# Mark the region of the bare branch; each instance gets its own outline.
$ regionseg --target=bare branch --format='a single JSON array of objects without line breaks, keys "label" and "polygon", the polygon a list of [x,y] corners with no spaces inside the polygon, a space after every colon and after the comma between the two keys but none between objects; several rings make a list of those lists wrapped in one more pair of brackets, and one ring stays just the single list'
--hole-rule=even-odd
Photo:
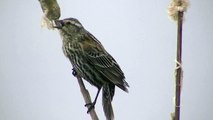
[{"label": "bare branch", "polygon": [[175,112],[173,113],[171,113],[171,119],[174,120],[180,120],[180,107],[181,95],[182,79],[183,75],[182,64],[182,31],[183,21],[184,11],[186,11],[188,6],[189,2],[188,0],[172,0],[168,8],[168,13],[171,18],[175,21],[177,21],[177,41],[176,60],[175,77],[176,82],[175,83]]},{"label": "bare branch", "polygon": [[[91,100],[90,94],[89,93],[87,89],[86,89],[84,84],[81,78],[77,76],[78,81],[82,95],[83,95],[85,103],[92,103]],[[97,115],[95,111],[95,109],[93,109],[89,112],[92,119],[93,120],[99,120]],[[89,108],[89,107],[90,106],[86,107]]]}]

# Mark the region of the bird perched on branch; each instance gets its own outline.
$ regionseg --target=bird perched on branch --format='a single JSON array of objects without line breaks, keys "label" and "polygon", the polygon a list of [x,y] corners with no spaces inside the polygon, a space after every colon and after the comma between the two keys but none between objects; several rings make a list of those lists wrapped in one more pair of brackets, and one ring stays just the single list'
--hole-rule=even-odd
[{"label": "bird perched on branch", "polygon": [[59,29],[63,42],[63,51],[65,55],[70,61],[73,67],[73,75],[75,76],[77,75],[83,78],[98,89],[96,96],[93,102],[91,103],[87,103],[86,106],[90,106],[89,107],[87,112],[90,112],[91,109],[93,109],[96,103],[99,93],[102,87],[102,99],[103,109],[107,120],[112,120],[114,119],[114,115],[112,107],[111,102],[113,98],[115,90],[115,86],[119,87],[121,89],[126,92],[128,92],[127,86],[128,87],[129,87],[128,83],[125,81],[125,77],[124,74],[115,60],[104,48],[100,42],[93,35],[87,31],[77,19],[73,18],[65,18],[67,19],[60,20],[56,20],[55,23],[54,27]]}]

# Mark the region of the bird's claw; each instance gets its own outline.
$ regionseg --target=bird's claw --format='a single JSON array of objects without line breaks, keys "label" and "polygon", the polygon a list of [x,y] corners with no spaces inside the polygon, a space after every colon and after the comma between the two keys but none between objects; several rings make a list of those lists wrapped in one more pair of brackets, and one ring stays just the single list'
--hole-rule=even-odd
[{"label": "bird's claw", "polygon": [[75,76],[76,78],[77,74],[77,73],[75,69],[73,67],[72,71],[73,69],[72,73],[74,77]]},{"label": "bird's claw", "polygon": [[89,113],[93,108],[94,110],[95,104],[93,103],[89,103],[85,104],[85,107],[88,107],[87,113]]}]

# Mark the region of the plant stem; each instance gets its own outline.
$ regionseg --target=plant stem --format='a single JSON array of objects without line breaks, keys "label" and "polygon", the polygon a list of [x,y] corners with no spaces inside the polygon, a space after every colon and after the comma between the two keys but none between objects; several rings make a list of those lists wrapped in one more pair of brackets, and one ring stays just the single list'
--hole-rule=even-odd
[{"label": "plant stem", "polygon": [[[81,77],[77,76],[76,76],[78,80],[79,85],[81,93],[82,93],[85,103],[92,103],[91,100],[90,94],[89,93],[87,89],[86,89]],[[95,109],[93,109],[89,112],[92,119],[93,120],[99,120],[97,115],[95,111]],[[88,107],[89,109],[89,106]]]},{"label": "plant stem", "polygon": [[176,61],[177,59],[176,68],[177,68],[176,71],[176,90],[175,94],[176,92],[175,99],[175,120],[179,120],[180,118],[180,107],[181,95],[181,91],[182,75],[182,66],[181,68],[182,60],[182,30],[183,16],[183,12],[178,12],[177,30],[177,48]]}]

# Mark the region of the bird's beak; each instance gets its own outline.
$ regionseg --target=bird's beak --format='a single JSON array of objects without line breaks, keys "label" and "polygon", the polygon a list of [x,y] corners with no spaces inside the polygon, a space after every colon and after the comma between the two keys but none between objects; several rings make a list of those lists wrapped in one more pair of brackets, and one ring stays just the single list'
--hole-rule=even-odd
[{"label": "bird's beak", "polygon": [[59,29],[63,29],[61,28],[65,25],[64,24],[63,20],[54,20],[53,25],[53,27]]}]

